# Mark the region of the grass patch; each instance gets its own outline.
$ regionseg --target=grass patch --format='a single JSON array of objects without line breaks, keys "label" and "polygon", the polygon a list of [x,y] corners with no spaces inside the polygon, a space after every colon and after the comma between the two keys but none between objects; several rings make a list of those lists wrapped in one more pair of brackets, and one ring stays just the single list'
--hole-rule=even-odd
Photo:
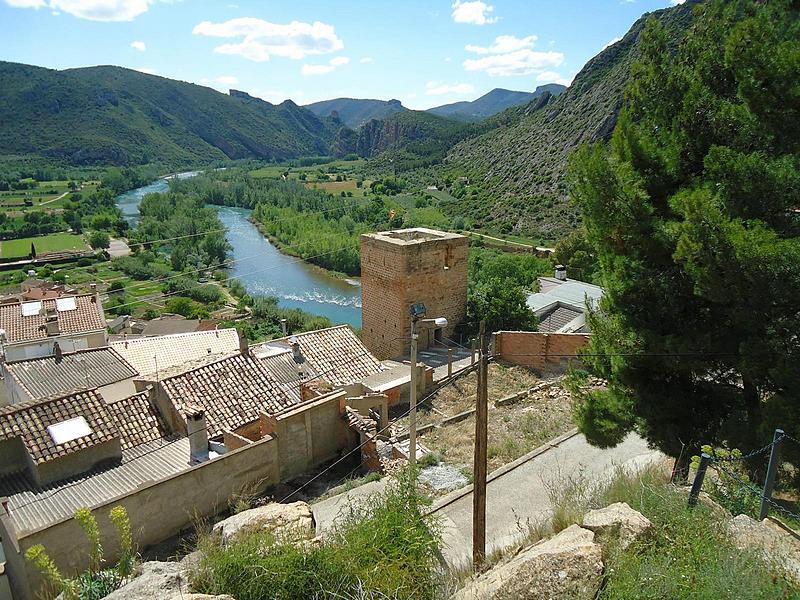
[{"label": "grass patch", "polygon": [[580,478],[558,481],[559,489],[551,494],[556,508],[551,529],[556,532],[580,520],[589,509],[603,507],[615,502],[626,502],[653,522],[653,534],[623,550],[611,542],[604,547],[605,581],[599,600],[637,600],[677,598],[703,600],[774,599],[799,598],[800,591],[770,570],[769,566],[754,552],[737,550],[727,535],[725,520],[702,504],[688,510],[686,490],[669,484],[667,475],[662,468],[651,467],[637,473],[620,469],[610,481],[600,486],[593,486]]},{"label": "grass patch", "polygon": [[83,250],[87,248],[82,236],[73,234],[63,233],[57,233],[44,236],[40,236],[7,240],[0,242],[0,256],[6,258],[27,257],[30,253],[32,244],[34,245],[37,254],[42,254],[50,252],[58,252],[68,250]]},{"label": "grass patch", "polygon": [[439,577],[439,536],[435,520],[422,515],[427,501],[412,487],[407,471],[390,485],[384,493],[352,506],[321,545],[314,546],[278,541],[267,531],[242,537],[225,548],[207,538],[201,539],[200,546],[205,556],[191,579],[194,591],[210,594],[230,594],[238,600],[278,599],[282,600],[334,598],[375,598],[428,600],[435,598]]}]

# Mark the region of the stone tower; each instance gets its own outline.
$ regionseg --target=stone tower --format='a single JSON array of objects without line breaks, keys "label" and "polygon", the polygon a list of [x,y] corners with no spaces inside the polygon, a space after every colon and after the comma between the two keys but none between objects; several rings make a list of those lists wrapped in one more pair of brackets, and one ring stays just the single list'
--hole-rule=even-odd
[{"label": "stone tower", "polygon": [[426,327],[420,328],[419,349],[427,348],[438,336],[450,337],[458,324],[465,319],[467,295],[468,239],[461,235],[424,228],[405,229],[361,235],[362,315],[362,339],[367,348],[381,360],[405,356],[410,350],[410,305],[419,302],[426,304],[428,317],[447,317],[448,325],[443,331]]}]

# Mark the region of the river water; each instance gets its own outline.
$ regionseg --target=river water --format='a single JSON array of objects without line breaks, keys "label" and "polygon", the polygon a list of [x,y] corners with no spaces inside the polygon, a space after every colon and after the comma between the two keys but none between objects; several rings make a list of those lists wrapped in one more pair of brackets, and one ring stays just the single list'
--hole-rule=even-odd
[{"label": "river water", "polygon": [[[278,296],[280,306],[288,308],[300,308],[308,312],[327,317],[335,323],[346,323],[356,327],[361,327],[361,288],[356,283],[331,276],[323,270],[293,257],[282,254],[268,241],[248,219],[251,210],[228,207],[215,207],[223,224],[227,230],[226,237],[232,247],[231,258],[235,261],[229,269],[230,275],[242,281],[250,294]],[[117,202],[126,219],[133,224],[138,220],[138,206],[145,194],[168,191],[168,183],[162,178],[150,184],[118,196]],[[190,177],[196,173],[183,173],[177,177]]]}]

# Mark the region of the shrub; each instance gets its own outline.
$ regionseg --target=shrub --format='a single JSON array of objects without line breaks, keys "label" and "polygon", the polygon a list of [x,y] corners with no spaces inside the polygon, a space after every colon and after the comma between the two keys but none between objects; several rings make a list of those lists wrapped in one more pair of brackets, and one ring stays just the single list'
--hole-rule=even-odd
[{"label": "shrub", "polygon": [[106,232],[102,231],[91,231],[88,236],[88,242],[90,246],[94,249],[105,249],[109,248],[110,244],[110,237]]},{"label": "shrub", "polygon": [[225,548],[207,539],[201,543],[204,559],[192,579],[194,590],[208,594],[231,594],[238,600],[330,598],[348,598],[357,593],[364,597],[381,597],[424,600],[434,598],[437,587],[439,538],[437,523],[424,514],[426,500],[418,493],[406,470],[382,494],[350,507],[321,546],[311,548],[277,542],[269,532],[259,532],[239,539]]}]

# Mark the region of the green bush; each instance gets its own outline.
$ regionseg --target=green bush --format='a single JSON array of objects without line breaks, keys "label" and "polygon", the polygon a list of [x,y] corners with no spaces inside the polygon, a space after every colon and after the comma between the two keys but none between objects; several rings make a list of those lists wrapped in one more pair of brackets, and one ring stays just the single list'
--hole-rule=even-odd
[{"label": "green bush", "polygon": [[352,505],[320,547],[300,547],[287,543],[278,543],[270,533],[260,532],[244,537],[225,547],[206,539],[200,544],[205,557],[192,578],[193,589],[202,593],[213,594],[230,594],[239,600],[345,598],[353,596],[425,600],[435,598],[438,582],[438,560],[440,539],[436,522],[424,514],[426,500],[416,490],[407,471],[388,487],[387,491],[358,505]]}]

